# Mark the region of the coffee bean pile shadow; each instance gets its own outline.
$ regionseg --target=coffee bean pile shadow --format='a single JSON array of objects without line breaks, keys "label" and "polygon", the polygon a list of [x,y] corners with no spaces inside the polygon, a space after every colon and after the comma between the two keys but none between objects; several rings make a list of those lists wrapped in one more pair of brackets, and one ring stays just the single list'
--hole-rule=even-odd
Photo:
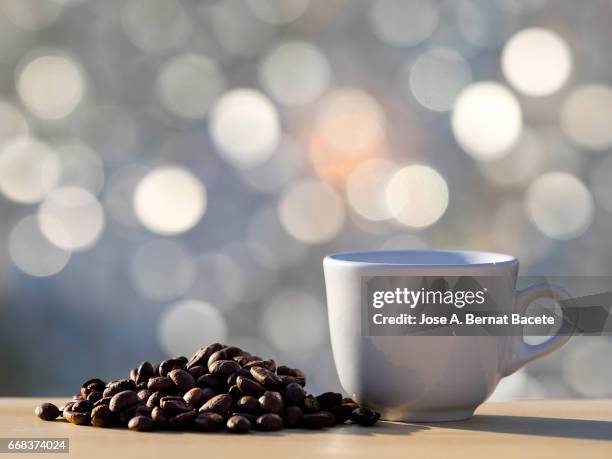
[{"label": "coffee bean pile shadow", "polygon": [[306,379],[303,371],[285,366],[277,366],[274,360],[265,360],[235,347],[216,343],[200,349],[189,359],[182,357],[171,358],[155,365],[145,361],[131,371],[128,379],[113,380],[107,383],[97,378],[86,380],[78,393],[60,409],[49,402],[35,408],[35,415],[46,421],[52,421],[60,417],[75,425],[91,425],[97,427],[126,427],[134,431],[170,430],[214,432],[226,429],[234,433],[246,433],[254,429],[261,431],[276,431],[286,428],[320,429],[350,422],[363,426],[371,426],[379,420],[379,414],[338,393],[327,392],[315,397],[305,391]]}]

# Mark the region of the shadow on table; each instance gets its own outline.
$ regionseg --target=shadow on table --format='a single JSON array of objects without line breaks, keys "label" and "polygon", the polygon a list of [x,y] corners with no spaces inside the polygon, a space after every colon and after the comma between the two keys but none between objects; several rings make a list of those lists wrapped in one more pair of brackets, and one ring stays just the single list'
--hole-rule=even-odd
[{"label": "shadow on table", "polygon": [[550,437],[612,441],[612,422],[608,421],[583,420],[520,416],[494,415],[476,415],[471,420],[458,422],[445,422],[428,425],[450,429],[528,435]]}]

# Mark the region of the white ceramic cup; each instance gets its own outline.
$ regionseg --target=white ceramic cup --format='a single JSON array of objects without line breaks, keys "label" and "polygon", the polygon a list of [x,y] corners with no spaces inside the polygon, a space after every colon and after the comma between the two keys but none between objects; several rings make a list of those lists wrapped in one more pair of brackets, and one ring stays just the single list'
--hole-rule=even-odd
[{"label": "white ceramic cup", "polygon": [[502,377],[510,375],[526,363],[559,348],[569,339],[570,335],[554,335],[542,344],[531,345],[524,342],[523,336],[363,336],[362,331],[362,278],[374,276],[416,277],[431,276],[472,276],[501,277],[503,288],[496,290],[495,307],[508,314],[523,312],[533,301],[544,297],[556,299],[566,299],[566,291],[547,285],[536,285],[516,292],[516,281],[519,263],[515,257],[496,253],[463,251],[385,251],[340,253],[324,257],[324,269],[331,340],[335,363],[343,389],[358,402],[381,412],[385,420],[424,422],[460,420],[472,417],[475,409],[490,396]]}]

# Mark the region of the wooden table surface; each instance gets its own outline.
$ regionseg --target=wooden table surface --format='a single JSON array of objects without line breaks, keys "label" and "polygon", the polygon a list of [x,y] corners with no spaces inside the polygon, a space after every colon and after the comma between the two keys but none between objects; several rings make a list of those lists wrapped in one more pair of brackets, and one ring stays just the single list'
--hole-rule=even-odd
[{"label": "wooden table surface", "polygon": [[454,458],[569,458],[573,459],[612,458],[612,400],[523,401],[485,404],[478,409],[475,417],[468,421],[430,424],[406,424],[382,422],[370,429],[349,425],[321,431],[288,430],[272,433],[254,433],[245,435],[168,432],[138,433],[120,429],[105,429],[70,425],[62,421],[46,422],[37,419],[33,413],[34,407],[43,401],[54,401],[60,406],[66,399],[0,398],[0,437],[68,437],[70,441],[70,454],[63,457],[96,458],[159,458],[178,459],[196,457],[204,459],[237,458],[295,459],[317,457],[340,457],[381,459],[430,457],[443,459]]}]

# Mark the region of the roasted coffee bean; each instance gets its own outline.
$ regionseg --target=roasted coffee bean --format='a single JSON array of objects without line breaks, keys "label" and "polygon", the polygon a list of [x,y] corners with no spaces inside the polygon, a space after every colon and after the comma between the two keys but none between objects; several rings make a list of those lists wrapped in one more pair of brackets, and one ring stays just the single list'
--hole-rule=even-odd
[{"label": "roasted coffee bean", "polygon": [[232,373],[228,378],[226,382],[228,386],[236,385],[237,383],[237,378],[240,377],[252,378],[252,377],[249,371],[245,369],[241,368],[239,368],[236,372]]},{"label": "roasted coffee bean", "polygon": [[284,422],[286,427],[291,428],[295,428],[299,426],[301,422],[303,416],[303,412],[301,408],[297,406],[288,406],[285,411],[284,416]]},{"label": "roasted coffee bean", "polygon": [[266,369],[272,372],[276,372],[276,365],[275,361],[271,359],[267,360],[263,360],[259,359],[260,360],[252,360],[242,366],[246,369],[249,369],[253,367],[261,367]]},{"label": "roasted coffee bean", "polygon": [[274,390],[282,386],[282,382],[280,378],[274,373],[262,367],[255,366],[250,368],[251,374],[255,380],[269,390]]},{"label": "roasted coffee bean", "polygon": [[255,429],[263,431],[275,431],[283,429],[284,425],[283,419],[279,415],[272,413],[268,413],[258,417],[255,422]]},{"label": "roasted coffee bean", "polygon": [[303,372],[301,370],[297,369],[293,369],[289,367],[283,365],[277,367],[276,371],[278,375],[282,375],[291,376],[296,378],[303,379],[305,380],[305,376]]},{"label": "roasted coffee bean", "polygon": [[232,360],[217,360],[209,364],[209,370],[213,375],[217,376],[222,379],[226,379],[233,373],[237,371],[240,367],[238,363]]},{"label": "roasted coffee bean", "polygon": [[342,400],[342,394],[338,393],[330,392],[326,392],[316,397],[322,410],[325,410],[340,404]]},{"label": "roasted coffee bean", "polygon": [[209,358],[207,364],[209,369],[211,369],[211,365],[215,362],[221,360],[232,360],[236,356],[242,354],[242,349],[232,346],[228,347],[225,347],[213,353]]},{"label": "roasted coffee bean", "polygon": [[349,418],[356,405],[346,404],[340,404],[330,408],[330,412],[335,416],[337,423],[341,424],[346,422]]},{"label": "roasted coffee bean", "polygon": [[72,411],[67,411],[63,413],[65,419],[69,422],[76,425],[83,425],[89,423],[90,418],[89,417],[89,413],[76,412],[71,410]]},{"label": "roasted coffee bean", "polygon": [[162,394],[159,392],[153,392],[149,397],[146,402],[146,404],[149,408],[153,409],[154,407],[159,406],[160,399],[162,398]]},{"label": "roasted coffee bean", "polygon": [[203,391],[203,403],[207,402],[214,397],[218,395],[219,395],[219,391],[216,390],[211,388],[204,388]]},{"label": "roasted coffee bean", "polygon": [[380,418],[380,414],[365,407],[361,407],[353,411],[350,416],[350,420],[362,426],[371,426],[377,422]]},{"label": "roasted coffee bean", "polygon": [[170,429],[175,430],[182,430],[187,428],[190,426],[197,415],[197,410],[191,410],[186,412],[185,412],[170,418],[169,419],[169,425]]},{"label": "roasted coffee bean", "polygon": [[87,400],[91,402],[91,403],[95,403],[97,401],[103,398],[103,393],[99,391],[95,390],[93,391],[91,391],[87,397]]},{"label": "roasted coffee bean", "polygon": [[243,366],[249,362],[253,361],[254,360],[262,360],[252,355],[238,355],[231,359],[235,361],[240,364],[239,365]]},{"label": "roasted coffee bean", "polygon": [[288,385],[294,383],[299,385],[303,387],[305,386],[305,380],[303,379],[297,378],[293,376],[284,375],[280,375],[279,377],[283,385]]},{"label": "roasted coffee bean", "polygon": [[60,406],[60,411],[62,414],[67,411],[71,411],[72,410],[72,406],[77,402],[71,401],[69,402],[68,402],[61,407]]},{"label": "roasted coffee bean", "polygon": [[166,397],[162,397],[160,401],[160,406],[165,416],[169,417],[175,416],[182,413],[190,411],[192,408],[182,397],[168,396]]},{"label": "roasted coffee bean", "polygon": [[75,401],[85,400],[84,399],[86,398],[80,393],[78,394],[73,395],[72,399]]},{"label": "roasted coffee bean", "polygon": [[94,408],[101,405],[106,405],[107,407],[110,403],[110,399],[111,401],[112,397],[104,397],[93,403]]},{"label": "roasted coffee bean", "polygon": [[205,403],[200,408],[199,412],[214,412],[224,416],[228,413],[233,403],[232,397],[226,394],[221,394],[212,398]]},{"label": "roasted coffee bean", "polygon": [[229,418],[226,425],[229,431],[233,433],[248,433],[251,429],[251,423],[247,417],[240,415],[234,415]]},{"label": "roasted coffee bean", "polygon": [[197,409],[207,401],[205,399],[206,395],[203,389],[195,387],[188,391],[184,394],[183,398],[186,402],[192,406]]},{"label": "roasted coffee bean", "polygon": [[214,343],[210,345],[199,349],[191,358],[186,365],[186,369],[190,369],[196,366],[201,366],[208,367],[208,361],[211,355],[225,347],[221,344],[218,343]]},{"label": "roasted coffee bean", "polygon": [[208,373],[208,369],[206,366],[198,365],[200,366],[196,366],[189,368],[188,372],[191,374],[193,378],[197,381],[199,377],[204,375]]},{"label": "roasted coffee bean", "polygon": [[136,416],[137,414],[137,405],[130,407],[119,413],[118,412],[117,419],[118,423],[123,426],[127,425],[127,424],[131,418]]},{"label": "roasted coffee bean", "polygon": [[239,399],[244,395],[236,385],[234,385],[229,388],[227,394],[231,397],[233,401],[237,401]]},{"label": "roasted coffee bean", "polygon": [[148,389],[152,391],[159,391],[163,392],[167,391],[172,390],[175,386],[174,382],[168,377],[160,376],[161,377],[156,377],[149,379],[147,386]]},{"label": "roasted coffee bean", "polygon": [[236,380],[236,384],[240,389],[243,394],[248,395],[260,395],[264,393],[266,389],[262,385],[255,381],[249,378],[240,376]]},{"label": "roasted coffee bean", "polygon": [[93,408],[93,403],[87,400],[80,400],[75,403],[72,407],[72,411],[83,413],[87,413],[91,411]]},{"label": "roasted coffee bean", "polygon": [[129,379],[133,380],[135,382],[137,378],[137,374],[138,370],[137,368],[132,368],[129,373]]},{"label": "roasted coffee bean", "polygon": [[143,416],[151,417],[151,415],[152,409],[148,407],[144,404],[138,404],[136,407],[136,415]]},{"label": "roasted coffee bean", "polygon": [[321,411],[320,405],[318,401],[314,396],[310,395],[306,395],[303,402],[302,408],[304,413],[308,414],[317,413]]},{"label": "roasted coffee bean", "polygon": [[237,416],[242,416],[246,418],[251,422],[251,426],[254,427],[256,421],[258,416],[253,415],[245,413],[236,412],[232,412],[229,417],[239,415]]},{"label": "roasted coffee bean", "polygon": [[193,422],[193,426],[198,430],[205,432],[215,432],[223,428],[225,422],[224,417],[216,413],[210,412],[205,413],[200,413],[194,418]]},{"label": "roasted coffee bean", "polygon": [[131,430],[143,432],[146,431],[150,431],[154,429],[154,423],[152,419],[148,417],[144,416],[136,416],[129,420],[128,424],[128,428]]},{"label": "roasted coffee bean", "polygon": [[142,382],[136,385],[136,392],[147,389],[148,383],[148,381],[144,381],[146,382]]},{"label": "roasted coffee bean", "polygon": [[98,378],[93,378],[86,381],[82,384],[80,392],[85,399],[90,393],[94,391],[103,392],[106,386],[105,382]]},{"label": "roasted coffee bean", "polygon": [[305,391],[298,383],[292,383],[287,385],[284,392],[285,396],[285,399],[288,404],[301,406],[303,402],[306,395]]},{"label": "roasted coffee bean", "polygon": [[44,403],[36,407],[35,411],[35,415],[41,419],[47,421],[55,420],[56,418],[60,416],[60,412],[59,408],[55,405],[51,403]]},{"label": "roasted coffee bean", "polygon": [[239,413],[244,413],[252,415],[258,415],[260,410],[259,405],[257,398],[250,396],[243,396],[236,402],[234,410]]},{"label": "roasted coffee bean", "polygon": [[301,425],[306,428],[311,429],[320,429],[325,427],[329,425],[330,421],[329,416],[332,416],[329,412],[321,412],[316,413],[304,414],[302,418]]},{"label": "roasted coffee bean", "polygon": [[127,390],[119,393],[113,396],[109,404],[109,407],[112,412],[121,412],[137,404],[140,400],[135,392]]},{"label": "roasted coffee bean", "polygon": [[139,399],[145,402],[146,402],[153,392],[151,390],[147,389],[142,389],[137,392]]},{"label": "roasted coffee bean", "polygon": [[106,387],[118,387],[122,389],[123,390],[135,390],[136,386],[135,382],[129,379],[118,379],[112,381],[108,383]]},{"label": "roasted coffee bean", "polygon": [[260,409],[264,412],[268,412],[278,414],[282,414],[284,410],[284,405],[282,397],[279,392],[267,391],[259,398]]},{"label": "roasted coffee bean", "polygon": [[160,363],[158,372],[160,376],[164,377],[168,375],[172,370],[179,369],[185,369],[187,363],[186,358],[182,358],[178,357],[178,358],[167,359]]},{"label": "roasted coffee bean", "polygon": [[147,361],[143,361],[137,369],[136,374],[135,382],[137,384],[148,381],[148,379],[154,376],[154,368],[151,363]]},{"label": "roasted coffee bean", "polygon": [[173,382],[181,393],[185,393],[196,385],[195,381],[192,375],[188,372],[184,370],[180,369],[176,369],[169,372],[168,376]]},{"label": "roasted coffee bean", "polygon": [[197,386],[204,389],[204,388],[221,389],[224,385],[222,380],[218,377],[214,375],[210,374],[206,374],[201,376],[197,379]]},{"label": "roasted coffee bean", "polygon": [[160,407],[154,407],[151,413],[151,417],[155,424],[158,428],[164,429],[169,427],[169,423],[168,419],[163,413]]},{"label": "roasted coffee bean", "polygon": [[114,420],[114,416],[107,405],[101,405],[94,407],[91,413],[91,424],[97,427],[106,427],[112,425]]}]

